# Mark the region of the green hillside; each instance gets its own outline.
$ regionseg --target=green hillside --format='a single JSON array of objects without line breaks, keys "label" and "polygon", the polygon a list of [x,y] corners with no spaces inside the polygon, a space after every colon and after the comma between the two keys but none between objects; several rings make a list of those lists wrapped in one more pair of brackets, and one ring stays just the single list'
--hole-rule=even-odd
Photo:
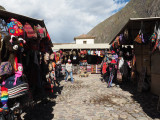
[{"label": "green hillside", "polygon": [[98,43],[106,43],[110,42],[121,29],[124,25],[128,22],[129,18],[134,18],[141,17],[139,18],[147,17],[151,17],[160,16],[160,9],[159,4],[160,6],[160,0],[131,0],[123,9],[118,12],[107,19],[100,23],[96,26],[90,31],[89,30],[88,35],[91,35],[96,37],[95,42]]}]

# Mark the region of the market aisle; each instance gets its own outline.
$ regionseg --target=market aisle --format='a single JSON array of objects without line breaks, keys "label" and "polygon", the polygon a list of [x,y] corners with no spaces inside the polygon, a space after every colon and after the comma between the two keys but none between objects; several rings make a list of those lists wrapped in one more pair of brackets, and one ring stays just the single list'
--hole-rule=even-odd
[{"label": "market aisle", "polygon": [[[82,78],[77,77],[79,76],[74,76],[75,80],[74,84],[73,84],[69,82],[62,81],[61,84],[63,87],[62,93],[55,99],[56,103],[56,104],[53,109],[54,119],[55,120],[151,120],[155,118],[156,118],[158,113],[154,112],[156,108],[156,104],[152,103],[150,103],[150,101],[154,102],[153,99],[157,99],[156,97],[152,97],[152,100],[149,100],[148,97],[150,98],[150,94],[145,94],[144,96],[141,94],[134,93],[134,91],[130,90],[133,88],[129,88],[130,93],[127,89],[127,88],[122,89],[122,88],[116,86],[111,88],[106,88],[106,83],[102,83],[100,80],[100,75],[96,74],[92,75],[88,76],[90,77]],[[142,104],[139,103],[142,102]],[[136,101],[134,100],[137,99]],[[143,111],[146,110],[145,112]]]}]

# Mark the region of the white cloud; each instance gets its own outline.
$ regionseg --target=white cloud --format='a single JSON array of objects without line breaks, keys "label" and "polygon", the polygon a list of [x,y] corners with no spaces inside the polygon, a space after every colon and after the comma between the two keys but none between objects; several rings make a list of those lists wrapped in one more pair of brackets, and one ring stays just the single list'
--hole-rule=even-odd
[{"label": "white cloud", "polygon": [[85,0],[79,0],[81,1],[73,0],[8,0],[10,1],[5,0],[1,0],[1,5],[5,7],[8,11],[10,11],[21,14],[40,19],[44,19],[47,28],[51,37],[52,41],[57,42],[73,42],[73,38],[78,35],[87,33],[88,32],[95,26],[99,23],[101,22],[118,10],[126,5],[127,1],[128,0],[89,0],[91,1]]}]

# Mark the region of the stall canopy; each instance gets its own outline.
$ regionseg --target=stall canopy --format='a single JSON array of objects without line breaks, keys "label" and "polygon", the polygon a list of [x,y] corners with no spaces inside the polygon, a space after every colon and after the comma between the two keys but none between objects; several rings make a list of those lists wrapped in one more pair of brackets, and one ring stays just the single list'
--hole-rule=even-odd
[{"label": "stall canopy", "polygon": [[37,19],[26,16],[11,12],[4,10],[0,10],[0,17],[6,20],[7,20],[12,17],[13,18],[14,18],[22,22],[23,23],[27,22],[35,24],[40,24],[41,26],[46,28],[44,21],[45,20],[39,19]]}]

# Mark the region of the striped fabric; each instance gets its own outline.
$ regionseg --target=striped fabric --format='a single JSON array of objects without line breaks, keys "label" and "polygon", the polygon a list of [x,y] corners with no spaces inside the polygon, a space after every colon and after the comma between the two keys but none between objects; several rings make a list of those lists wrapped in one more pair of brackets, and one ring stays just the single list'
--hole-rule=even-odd
[{"label": "striped fabric", "polygon": [[91,72],[91,65],[87,65],[87,72]]},{"label": "striped fabric", "polygon": [[37,38],[37,32],[36,34],[30,24],[26,22],[24,26],[24,29],[26,33],[28,38]]},{"label": "striped fabric", "polygon": [[7,102],[8,100],[8,89],[6,87],[2,86],[1,89],[1,101],[3,106],[0,110],[8,110]]},{"label": "striped fabric", "polygon": [[101,72],[101,65],[95,65],[97,66],[96,69],[97,67],[96,73],[100,74]]},{"label": "striped fabric", "polygon": [[91,73],[94,74],[96,73],[96,65],[91,65]]}]

